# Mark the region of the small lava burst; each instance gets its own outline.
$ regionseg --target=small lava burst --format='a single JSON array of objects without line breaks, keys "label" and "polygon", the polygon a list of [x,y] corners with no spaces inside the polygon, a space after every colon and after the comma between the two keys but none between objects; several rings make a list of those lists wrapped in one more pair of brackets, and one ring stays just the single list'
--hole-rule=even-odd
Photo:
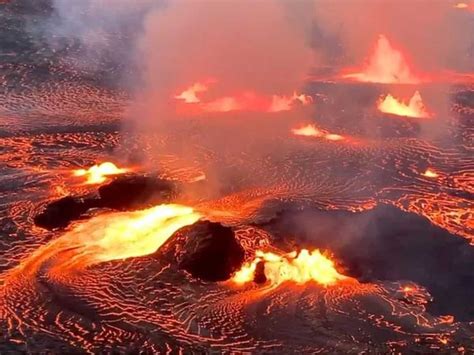
[{"label": "small lava burst", "polygon": [[314,125],[309,124],[300,128],[296,128],[291,130],[293,134],[302,136],[315,137],[320,137],[324,135],[325,134],[314,126]]},{"label": "small lava burst", "polygon": [[461,2],[454,5],[453,6],[454,8],[463,10],[474,11],[474,4],[470,4],[463,2]]},{"label": "small lava burst", "polygon": [[73,175],[77,177],[86,177],[86,184],[99,184],[105,182],[107,179],[107,177],[126,173],[130,171],[130,169],[123,168],[119,168],[113,163],[109,162],[105,162],[98,165],[97,164],[93,166],[88,169],[80,169],[74,170]]},{"label": "small lava burst", "polygon": [[198,103],[201,101],[198,97],[197,94],[204,92],[208,90],[208,85],[205,83],[197,82],[192,85],[188,88],[179,94],[175,96],[175,99],[183,100],[186,103]]},{"label": "small lava burst", "polygon": [[273,285],[278,285],[287,281],[291,281],[300,284],[312,281],[325,286],[332,285],[341,280],[347,279],[347,277],[339,273],[334,266],[334,262],[324,255],[318,250],[310,251],[303,249],[298,253],[295,251],[284,255],[280,255],[269,252],[257,251],[255,259],[251,262],[243,266],[233,277],[233,281],[238,284],[243,284],[254,280],[257,265],[262,262],[264,263],[264,273],[267,280]]},{"label": "small lava burst", "polygon": [[334,141],[344,140],[343,139],[345,138],[341,135],[332,133],[329,133],[319,129],[313,125],[309,124],[298,128],[291,129],[291,132],[295,135],[309,137],[323,138],[327,140]]},{"label": "small lava burst", "polygon": [[436,178],[440,175],[433,170],[434,169],[429,168],[422,174],[422,175],[429,178]]},{"label": "small lava burst", "polygon": [[427,110],[422,100],[420,93],[416,91],[407,104],[397,99],[389,94],[378,101],[377,108],[382,112],[400,116],[419,118],[428,118],[432,116]]},{"label": "small lava burst", "polygon": [[418,84],[421,80],[415,75],[414,75],[408,64],[404,54],[399,50],[395,49],[384,35],[379,35],[377,42],[372,54],[370,55],[364,68],[360,70],[343,75],[343,78],[350,79],[362,82],[367,82],[389,84],[397,83],[402,84]]}]

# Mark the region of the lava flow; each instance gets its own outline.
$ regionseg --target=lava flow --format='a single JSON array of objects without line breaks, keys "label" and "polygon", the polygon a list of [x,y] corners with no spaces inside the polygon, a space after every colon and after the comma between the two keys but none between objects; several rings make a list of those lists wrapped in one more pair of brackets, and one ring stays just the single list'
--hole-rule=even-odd
[{"label": "lava flow", "polygon": [[160,205],[148,209],[132,212],[110,213],[96,216],[84,223],[78,225],[67,233],[38,249],[34,254],[19,265],[19,270],[27,270],[32,272],[44,262],[54,257],[55,261],[51,268],[56,271],[76,270],[104,262],[148,255],[159,249],[178,229],[194,223],[200,219],[201,215],[190,207],[174,204]]},{"label": "lava flow", "polygon": [[252,262],[245,265],[234,275],[233,281],[238,284],[246,283],[254,280],[256,272],[257,266],[260,262],[264,264],[264,274],[266,279],[273,285],[278,285],[287,281],[291,281],[300,284],[313,281],[325,286],[332,285],[339,281],[348,278],[339,273],[334,266],[334,262],[324,255],[317,249],[311,252],[303,248],[298,254],[296,251],[283,255],[278,255],[270,252],[256,251],[256,257]]},{"label": "lava flow", "polygon": [[364,68],[360,69],[355,72],[351,72],[343,75],[343,78],[355,80],[355,81],[376,83],[389,84],[416,84],[421,82],[421,79],[413,73],[408,64],[404,54],[399,50],[395,49],[384,35],[380,35],[372,54],[370,55]]},{"label": "lava flow", "polygon": [[310,137],[323,138],[327,140],[334,141],[344,140],[344,137],[338,134],[330,133],[321,130],[317,128],[313,125],[309,124],[307,125],[299,128],[295,128],[290,131],[295,135]]},{"label": "lava flow", "polygon": [[93,166],[88,169],[80,169],[74,170],[73,175],[77,177],[81,177],[85,176],[87,180],[86,180],[85,184],[98,184],[102,183],[107,180],[107,177],[126,173],[130,171],[130,169],[123,168],[119,168],[113,163],[109,162],[105,162],[98,165],[97,164]]},{"label": "lava flow", "polygon": [[386,97],[379,100],[377,105],[378,109],[382,112],[400,116],[419,118],[428,118],[431,116],[423,103],[420,93],[416,91],[407,104],[403,102],[396,99],[396,98],[389,94]]}]

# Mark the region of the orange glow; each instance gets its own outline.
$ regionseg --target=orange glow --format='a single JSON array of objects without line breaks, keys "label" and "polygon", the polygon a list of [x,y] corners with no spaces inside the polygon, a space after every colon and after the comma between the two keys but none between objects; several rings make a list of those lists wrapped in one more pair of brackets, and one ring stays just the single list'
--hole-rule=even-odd
[{"label": "orange glow", "polygon": [[267,97],[258,95],[251,92],[247,92],[239,95],[221,97],[207,103],[203,103],[202,107],[203,111],[212,112],[251,111],[260,112],[279,112],[292,110],[296,104],[307,105],[312,102],[312,98],[306,95],[293,93],[293,96],[287,96],[273,95],[271,99]]},{"label": "orange glow", "polygon": [[[276,112],[289,111],[300,105],[308,105],[313,102],[312,97],[307,95],[294,92],[292,96],[279,95],[265,96],[260,95],[251,91],[247,91],[228,96],[221,96],[209,101],[204,102],[199,98],[197,94],[209,90],[208,85],[202,82],[197,82],[173,98],[181,100],[186,104],[200,104],[195,107],[200,111],[209,112],[253,111],[256,112],[267,112],[271,113]],[[205,82],[210,83],[215,80]]]},{"label": "orange glow", "polygon": [[337,141],[342,140],[345,138],[344,137],[338,134],[329,133],[321,130],[317,128],[313,125],[312,124],[308,124],[308,125],[298,128],[292,129],[291,132],[295,135],[310,137],[314,137],[328,139],[326,140]]},{"label": "orange glow", "polygon": [[284,255],[280,255],[268,252],[256,251],[256,257],[252,262],[245,265],[234,275],[233,280],[236,284],[241,284],[253,281],[257,263],[264,262],[264,272],[267,280],[275,286],[287,281],[291,281],[300,284],[313,281],[325,286],[334,284],[340,280],[346,279],[347,277],[338,273],[332,261],[318,250],[310,252],[303,248],[299,253],[293,252]]},{"label": "orange glow", "polygon": [[326,134],[325,137],[327,140],[338,141],[344,139],[344,137],[340,135],[336,134]]},{"label": "orange glow", "polygon": [[298,135],[305,136],[320,137],[324,135],[325,134],[314,126],[314,125],[309,124],[300,128],[293,129],[291,130],[293,134]]},{"label": "orange glow", "polygon": [[423,103],[420,93],[417,90],[407,104],[396,99],[396,98],[389,94],[384,98],[379,99],[377,107],[380,111],[386,113],[402,116],[420,118],[427,118],[431,116],[426,109]]},{"label": "orange glow", "polygon": [[74,170],[73,175],[79,177],[85,176],[87,179],[85,183],[88,184],[98,184],[102,183],[107,180],[107,177],[126,173],[130,171],[129,169],[119,168],[114,164],[110,162],[105,162],[98,165],[95,165],[88,169],[82,169]]},{"label": "orange glow", "polygon": [[392,46],[387,38],[383,35],[379,35],[379,37],[373,52],[368,59],[365,67],[361,70],[357,72],[344,75],[343,77],[362,82],[368,82],[389,84],[393,83],[406,84],[415,84],[420,82],[419,78],[413,74],[407,62],[403,53]]},{"label": "orange glow", "polygon": [[294,104],[298,102],[303,105],[307,105],[313,102],[312,98],[310,96],[303,94],[298,94],[294,92],[293,96],[289,97],[285,96],[273,95],[271,104],[267,110],[269,112],[275,112],[288,111],[293,108]]},{"label": "orange glow", "polygon": [[454,5],[453,7],[457,9],[463,9],[467,10],[474,11],[474,4],[469,5],[471,4],[461,2]]},{"label": "orange glow", "polygon": [[182,100],[186,103],[198,103],[201,101],[200,100],[197,96],[198,93],[204,92],[208,90],[208,86],[207,85],[203,83],[197,82],[179,94],[174,97],[177,99]]},{"label": "orange glow", "polygon": [[422,174],[422,175],[426,177],[433,178],[437,178],[439,175],[433,170],[429,168]]}]

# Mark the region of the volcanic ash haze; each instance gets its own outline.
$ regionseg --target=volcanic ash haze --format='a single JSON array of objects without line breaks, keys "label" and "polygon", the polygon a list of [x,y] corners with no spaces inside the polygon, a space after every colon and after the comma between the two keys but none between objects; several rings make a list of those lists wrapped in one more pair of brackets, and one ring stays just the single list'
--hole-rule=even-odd
[{"label": "volcanic ash haze", "polygon": [[254,93],[267,96],[278,95],[292,96],[295,90],[299,90],[312,62],[312,53],[306,42],[304,31],[287,17],[286,8],[278,1],[178,1],[170,2],[165,9],[156,9],[148,14],[144,23],[144,32],[139,44],[139,60],[142,64],[144,82],[139,88],[139,99],[145,112],[137,123],[142,129],[175,115],[170,110],[177,95],[195,83],[212,82],[212,90],[201,95],[210,95],[206,101],[211,101],[219,98]]}]

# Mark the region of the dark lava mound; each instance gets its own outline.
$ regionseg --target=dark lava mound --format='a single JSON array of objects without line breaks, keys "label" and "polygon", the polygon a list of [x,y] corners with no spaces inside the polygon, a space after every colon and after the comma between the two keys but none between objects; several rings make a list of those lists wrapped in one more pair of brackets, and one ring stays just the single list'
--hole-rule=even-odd
[{"label": "dark lava mound", "polygon": [[174,182],[157,178],[144,176],[126,176],[118,178],[106,185],[100,186],[98,190],[100,198],[100,206],[115,209],[124,210],[149,207],[157,204],[168,203],[177,195],[178,188]]},{"label": "dark lava mound", "polygon": [[43,211],[34,217],[34,223],[38,226],[50,230],[57,228],[63,228],[69,225],[71,221],[79,219],[91,206],[85,199],[68,196],[55,201],[54,201],[47,205]]},{"label": "dark lava mound", "polygon": [[72,221],[80,219],[90,208],[108,208],[118,210],[134,210],[147,208],[159,204],[168,203],[177,196],[179,188],[174,182],[153,177],[139,176],[126,176],[117,178],[110,183],[99,187],[98,191],[99,197],[84,196],[80,197],[68,196],[52,202],[46,206],[46,208],[34,217],[34,223],[38,226],[50,230],[67,227]]},{"label": "dark lava mound", "polygon": [[206,221],[198,222],[193,225],[182,229],[181,233],[187,237],[182,252],[178,259],[179,263],[179,267],[185,270],[195,277],[208,281],[223,281],[229,279],[235,271],[241,268],[244,261],[244,250],[235,237],[233,230],[218,223],[214,223]]},{"label": "dark lava mound", "polygon": [[[427,288],[435,300],[428,307],[429,312],[440,315],[449,314],[454,315],[457,321],[474,320],[474,286],[474,250],[465,239],[451,234],[445,230],[432,224],[425,218],[415,214],[404,212],[397,208],[387,205],[380,205],[373,209],[359,213],[339,211],[324,211],[313,209],[301,211],[287,210],[266,227],[281,242],[296,243],[299,247],[312,249],[319,248],[331,250],[346,269],[344,273],[357,278],[361,281],[391,281],[408,280],[413,281]],[[289,236],[295,236],[292,241],[287,241]]]}]

